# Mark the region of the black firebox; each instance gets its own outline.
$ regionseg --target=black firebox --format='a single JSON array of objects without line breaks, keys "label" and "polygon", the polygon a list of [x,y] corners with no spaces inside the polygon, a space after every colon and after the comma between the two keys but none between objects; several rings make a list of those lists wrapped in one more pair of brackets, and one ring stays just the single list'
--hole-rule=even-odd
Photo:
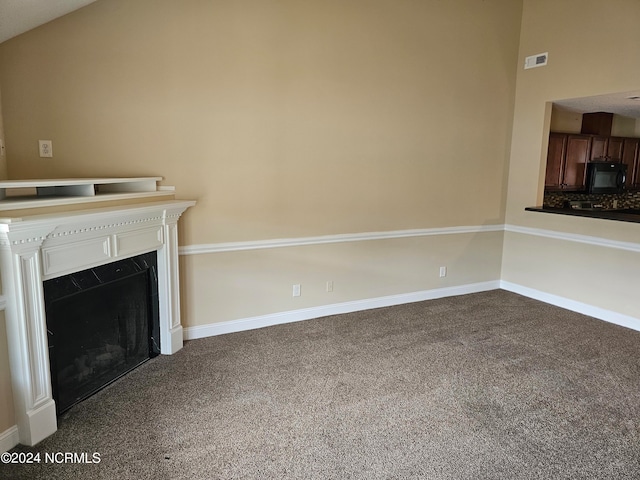
[{"label": "black firebox", "polygon": [[159,310],[156,251],[86,270],[44,282],[45,303],[53,393],[59,415],[149,359],[160,353],[159,323]]}]

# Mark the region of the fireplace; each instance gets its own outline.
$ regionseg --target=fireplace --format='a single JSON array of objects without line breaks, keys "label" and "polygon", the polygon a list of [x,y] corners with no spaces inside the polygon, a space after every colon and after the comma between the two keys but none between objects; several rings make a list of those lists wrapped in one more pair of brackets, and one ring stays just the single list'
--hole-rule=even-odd
[{"label": "fireplace", "polygon": [[[177,221],[185,210],[194,205],[193,201],[167,200],[129,205],[0,219],[0,263],[3,295],[6,300],[5,315],[18,441],[25,445],[34,445],[57,431],[57,413],[134,367],[159,350],[161,354],[173,354],[183,347],[183,336],[180,318]],[[99,311],[110,307],[111,303],[102,301],[101,283],[107,284],[106,293],[120,299],[119,305],[108,314],[84,311],[82,307],[69,306],[78,298],[85,304],[99,304]],[[66,332],[87,334],[91,342],[82,349],[59,343],[58,336],[64,337]],[[63,384],[74,377],[76,384],[69,393],[61,393]],[[131,290],[147,290],[144,301],[128,295]],[[116,270],[129,270],[130,275],[106,281]],[[120,365],[107,376],[101,369],[106,364]],[[91,373],[100,378],[100,382],[87,383]],[[50,290],[58,290],[58,295],[45,299]],[[94,321],[98,326],[84,326],[86,320]],[[145,311],[152,319],[139,320]],[[134,322],[130,323],[132,306],[133,312]],[[84,283],[88,288],[78,289]]]},{"label": "fireplace", "polygon": [[156,252],[152,252],[52,279],[44,282],[44,294],[53,398],[56,404],[56,411],[60,414],[148,360],[160,353],[157,271]]}]

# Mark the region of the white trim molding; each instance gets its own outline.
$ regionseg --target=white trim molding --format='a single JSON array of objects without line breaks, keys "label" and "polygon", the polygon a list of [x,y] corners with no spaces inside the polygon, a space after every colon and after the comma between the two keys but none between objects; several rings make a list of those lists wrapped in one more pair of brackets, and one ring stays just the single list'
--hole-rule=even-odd
[{"label": "white trim molding", "polygon": [[[367,299],[296,310],[185,328],[184,333],[185,340],[195,339],[332,315],[450,296],[501,288],[609,322],[636,330],[640,330],[640,320],[611,311],[501,280],[488,282]],[[634,252],[640,252],[640,243],[619,241],[605,238],[508,224],[494,224],[490,225],[467,226],[330,235],[307,237],[192,245],[179,248],[179,255],[190,255],[324,244],[441,235],[468,234],[488,232],[511,232]]]},{"label": "white trim molding", "polygon": [[638,331],[640,331],[640,319],[630,316],[577,301],[510,282],[502,280],[500,282],[500,288],[518,294],[572,311],[586,315],[614,324]]},{"label": "white trim molding", "polygon": [[543,237],[586,244],[595,246],[611,248],[635,252],[640,252],[640,243],[632,242],[626,242],[608,239],[600,237],[590,236],[557,231],[512,225],[508,224],[504,226],[504,231]]},{"label": "white trim molding", "polygon": [[500,282],[497,280],[435,289],[346,302],[276,313],[198,326],[184,328],[184,340],[190,340],[260,328],[322,317],[397,305],[453,296],[492,290],[500,288]]},{"label": "white trim molding", "polygon": [[327,235],[308,237],[274,239],[190,245],[179,247],[179,255],[192,255],[227,252],[313,245],[378,240],[441,235],[467,234],[504,231],[543,237],[635,252],[640,252],[640,243],[619,241],[599,237],[514,225],[493,224],[489,225],[449,227],[390,231]]},{"label": "white trim molding", "polygon": [[17,426],[13,426],[0,434],[0,453],[6,452],[16,446],[19,442],[19,434]]},{"label": "white trim molding", "polygon": [[390,231],[327,235],[308,237],[290,238],[204,244],[199,244],[180,247],[179,251],[180,255],[191,255],[224,252],[300,246],[363,241],[391,239],[440,235],[463,234],[490,232],[504,232],[504,224],[494,225],[466,226]]},{"label": "white trim molding", "polygon": [[638,331],[640,331],[640,319],[527,287],[502,280],[497,280],[402,294],[346,302],[276,313],[253,317],[184,328],[184,340],[191,340],[232,333],[329,316],[422,301],[493,290],[502,289],[611,323]]}]

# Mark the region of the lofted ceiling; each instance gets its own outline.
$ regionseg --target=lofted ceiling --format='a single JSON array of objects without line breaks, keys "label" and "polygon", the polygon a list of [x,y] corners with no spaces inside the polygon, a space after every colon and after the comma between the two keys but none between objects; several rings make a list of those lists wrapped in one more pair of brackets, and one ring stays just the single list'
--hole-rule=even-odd
[{"label": "lofted ceiling", "polygon": [[0,0],[0,43],[50,21],[96,1],[97,0]]},{"label": "lofted ceiling", "polygon": [[608,112],[637,119],[640,118],[640,90],[578,98],[569,99],[554,101],[554,105],[558,106],[563,109],[580,113],[604,112]]}]

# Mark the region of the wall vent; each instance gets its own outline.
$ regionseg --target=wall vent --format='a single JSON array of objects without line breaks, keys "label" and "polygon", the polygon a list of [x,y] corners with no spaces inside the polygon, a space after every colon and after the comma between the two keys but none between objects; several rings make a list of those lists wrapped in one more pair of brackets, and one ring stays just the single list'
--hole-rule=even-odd
[{"label": "wall vent", "polygon": [[543,66],[547,65],[548,56],[548,52],[538,54],[526,57],[525,62],[524,68],[527,69]]}]

